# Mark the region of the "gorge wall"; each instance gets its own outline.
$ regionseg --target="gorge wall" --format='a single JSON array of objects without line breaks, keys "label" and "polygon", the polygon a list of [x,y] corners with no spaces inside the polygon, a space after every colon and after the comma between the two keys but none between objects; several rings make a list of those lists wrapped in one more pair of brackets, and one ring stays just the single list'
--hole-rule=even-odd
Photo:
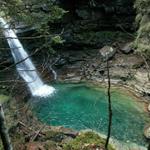
[{"label": "gorge wall", "polygon": [[112,44],[116,39],[116,38],[124,36],[124,31],[130,32],[134,32],[135,28],[134,23],[136,14],[133,6],[134,4],[134,0],[111,0],[113,1],[105,0],[100,0],[102,1],[96,0],[71,0],[73,1],[67,0],[60,0],[59,2],[60,6],[64,8],[64,9],[69,12],[65,15],[61,24],[57,25],[59,29],[63,30],[64,32],[63,37],[66,41],[65,44],[70,48],[73,44],[73,48],[77,49],[83,47],[90,46],[95,48],[99,48],[106,44]]}]

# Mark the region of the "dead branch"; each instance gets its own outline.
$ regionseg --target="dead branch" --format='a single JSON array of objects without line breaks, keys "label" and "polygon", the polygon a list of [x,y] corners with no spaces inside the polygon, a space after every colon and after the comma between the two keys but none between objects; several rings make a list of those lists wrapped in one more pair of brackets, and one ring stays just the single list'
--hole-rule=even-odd
[{"label": "dead branch", "polygon": [[10,68],[15,66],[20,63],[21,63],[29,58],[34,55],[39,51],[45,46],[46,46],[47,43],[43,44],[40,48],[35,49],[35,51],[29,55],[27,55],[29,56],[25,58],[20,61],[17,62],[17,63],[10,65],[12,66],[7,67],[4,69],[0,71],[1,72],[3,72],[10,69]]},{"label": "dead branch", "polygon": [[24,132],[22,133],[26,135],[24,136],[30,140],[28,141],[34,141],[39,135],[40,137],[43,136],[45,135],[43,134],[42,131],[46,126],[47,125],[43,125],[38,131],[33,130],[31,127],[26,126],[23,122],[19,121],[17,126],[20,128],[21,132]]},{"label": "dead branch", "polygon": [[[31,40],[31,39],[48,38],[52,37],[52,35],[39,35],[39,36],[32,36],[32,37],[30,37],[28,36],[28,37],[3,37],[3,36],[0,36],[0,39],[26,39],[26,40]],[[53,36],[54,36],[54,35]]]},{"label": "dead branch", "polygon": [[36,133],[30,140],[32,142],[35,140],[40,133],[46,126],[47,125],[43,125]]},{"label": "dead branch", "polygon": [[59,61],[61,57],[59,56],[60,57],[56,58],[57,59],[53,62],[52,63],[49,67],[48,65],[49,70],[51,70],[54,76],[54,79],[57,80],[57,73],[56,72],[53,68],[54,65]]}]

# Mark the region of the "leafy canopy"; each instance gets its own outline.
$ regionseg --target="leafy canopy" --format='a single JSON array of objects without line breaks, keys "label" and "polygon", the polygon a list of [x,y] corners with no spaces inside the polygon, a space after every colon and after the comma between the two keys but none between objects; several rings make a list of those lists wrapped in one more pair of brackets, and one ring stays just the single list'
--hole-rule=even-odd
[{"label": "leafy canopy", "polygon": [[[1,9],[0,13],[0,17],[2,17],[4,18],[11,23],[12,26],[18,22],[26,25],[30,27],[34,27],[38,32],[39,33],[45,38],[45,42],[49,41],[49,35],[51,34],[50,29],[50,24],[53,23],[54,23],[62,18],[62,17],[66,12],[56,4],[55,0],[3,0],[1,1],[0,2]],[[55,35],[54,38],[55,39],[50,41],[60,43],[58,42],[62,43],[63,41],[59,35]],[[50,37],[53,38],[53,36]],[[47,43],[50,44],[52,43]]]}]

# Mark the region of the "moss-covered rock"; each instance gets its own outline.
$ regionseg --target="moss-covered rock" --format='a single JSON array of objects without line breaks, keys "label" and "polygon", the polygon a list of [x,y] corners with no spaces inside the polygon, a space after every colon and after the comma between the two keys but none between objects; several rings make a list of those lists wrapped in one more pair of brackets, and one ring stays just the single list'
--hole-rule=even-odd
[{"label": "moss-covered rock", "polygon": [[[76,138],[72,140],[68,143],[63,145],[63,149],[66,150],[95,150],[97,148],[104,148],[105,143],[105,139],[102,138],[97,134],[93,132],[86,132],[79,134]],[[114,149],[110,144],[108,148],[110,150],[114,150]]]}]

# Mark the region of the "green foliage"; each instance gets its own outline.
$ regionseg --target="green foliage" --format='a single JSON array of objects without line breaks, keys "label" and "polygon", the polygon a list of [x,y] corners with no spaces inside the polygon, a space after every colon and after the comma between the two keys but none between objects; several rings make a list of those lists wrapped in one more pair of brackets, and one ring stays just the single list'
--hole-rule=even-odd
[{"label": "green foliage", "polygon": [[[86,133],[82,133],[79,135],[74,139],[68,143],[63,146],[64,150],[90,150],[95,149],[91,147],[99,147],[104,148],[105,143],[105,139],[102,138],[97,134],[93,132],[84,132]],[[114,150],[110,144],[108,147],[109,150]]]},{"label": "green foliage", "polygon": [[[4,18],[8,21],[9,20],[13,28],[17,22],[18,22],[26,25],[30,27],[34,27],[38,34],[42,35],[42,36],[44,40],[45,41],[42,43],[46,45],[44,46],[50,50],[52,49],[50,45],[52,44],[51,41],[51,37],[54,37],[51,34],[50,24],[59,21],[66,12],[64,10],[54,3],[54,0],[6,0],[5,2],[0,2],[1,7],[0,16]],[[53,39],[53,42],[57,43],[61,43],[64,41],[62,40],[58,36]]]},{"label": "green foliage", "polygon": [[136,51],[142,53],[146,54],[147,58],[149,58],[150,54],[150,45],[149,47],[150,39],[150,0],[136,0],[134,5],[137,11],[136,22],[139,27],[138,31],[137,32],[137,37],[134,43],[134,47],[138,50]]},{"label": "green foliage", "polygon": [[52,42],[55,44],[60,44],[64,43],[64,41],[59,35],[55,35],[57,36],[52,37]]},{"label": "green foliage", "polygon": [[[33,26],[38,30],[43,31],[41,32],[47,33],[49,28],[49,27],[48,23],[52,23],[59,19],[64,15],[65,11],[61,8],[60,8],[56,5],[54,5],[52,0],[12,0],[7,0],[5,5],[3,5],[2,10],[4,12],[5,16],[10,17],[16,20],[17,21],[22,22],[28,25]],[[42,29],[44,30],[41,30]]]},{"label": "green foliage", "polygon": [[1,142],[0,143],[0,150],[3,150],[3,146]]},{"label": "green foliage", "polygon": [[110,42],[112,43],[116,41],[116,40],[121,41],[122,41],[123,38],[127,38],[130,37],[126,34],[122,32],[118,31],[114,32],[115,31],[102,31],[98,32],[91,31],[87,32],[74,33],[73,38],[74,41],[78,43],[78,42],[81,43],[94,45],[98,44],[96,45],[105,44],[103,45],[110,43]]},{"label": "green foliage", "polygon": [[9,96],[3,95],[1,93],[0,98],[0,102],[1,104],[7,102],[9,100]]}]

